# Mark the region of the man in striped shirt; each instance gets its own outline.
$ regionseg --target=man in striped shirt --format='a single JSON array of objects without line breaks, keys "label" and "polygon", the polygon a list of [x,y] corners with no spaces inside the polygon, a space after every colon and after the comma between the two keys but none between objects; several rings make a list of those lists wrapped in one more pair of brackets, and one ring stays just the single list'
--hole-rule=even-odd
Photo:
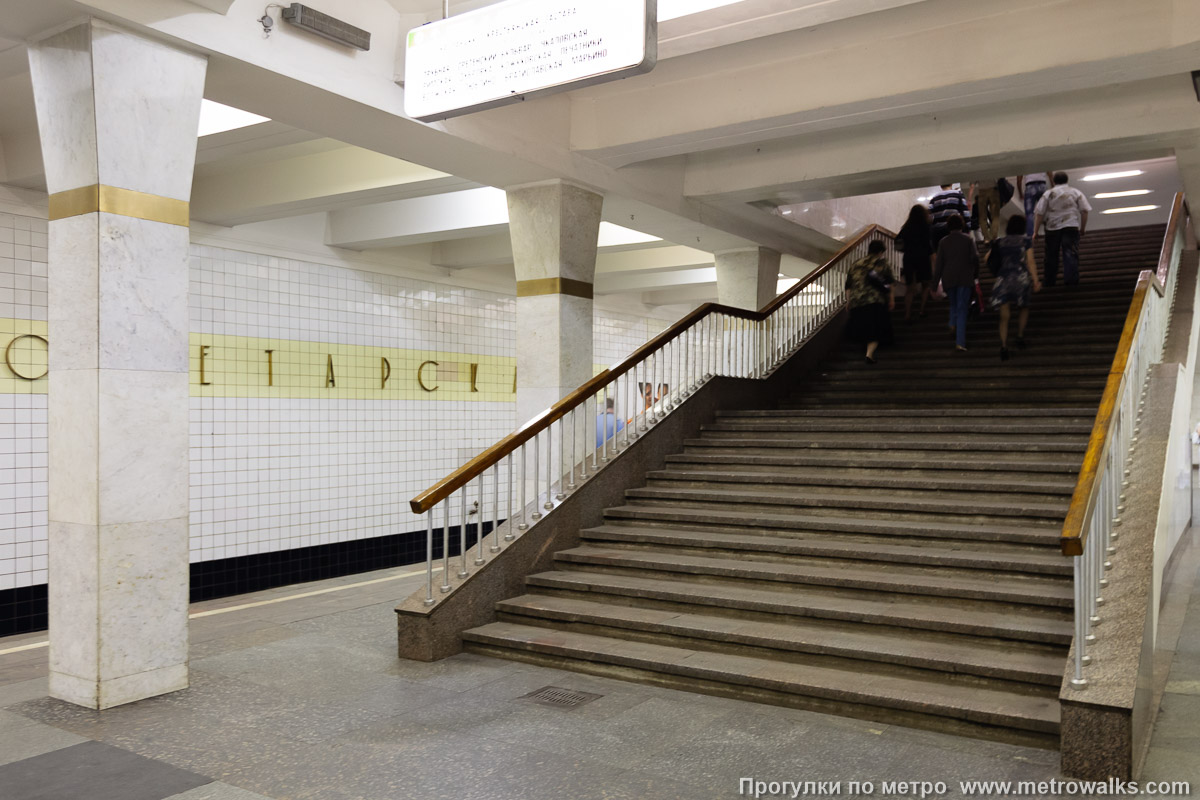
[{"label": "man in striped shirt", "polygon": [[942,192],[933,197],[930,204],[933,222],[932,229],[933,245],[935,252],[941,240],[948,232],[949,219],[956,214],[962,217],[965,223],[969,222],[970,217],[969,202],[962,192],[951,185],[941,185]]}]

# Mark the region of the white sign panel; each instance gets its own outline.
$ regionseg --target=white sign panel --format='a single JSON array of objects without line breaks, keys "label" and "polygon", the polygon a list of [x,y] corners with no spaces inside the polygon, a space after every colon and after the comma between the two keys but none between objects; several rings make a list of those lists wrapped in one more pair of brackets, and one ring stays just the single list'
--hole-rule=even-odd
[{"label": "white sign panel", "polygon": [[408,33],[405,69],[405,109],[407,116],[424,121],[433,121],[519,101],[527,97],[615,79],[651,70],[655,64],[657,49],[656,0],[506,0],[490,6],[415,28]]}]

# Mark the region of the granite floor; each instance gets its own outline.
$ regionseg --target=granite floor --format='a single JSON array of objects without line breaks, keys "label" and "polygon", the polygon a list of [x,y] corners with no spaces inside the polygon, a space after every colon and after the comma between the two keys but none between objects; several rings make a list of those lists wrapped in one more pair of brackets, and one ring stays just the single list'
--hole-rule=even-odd
[{"label": "granite floor", "polygon": [[[392,606],[421,580],[399,569],[195,605],[193,609],[192,688],[97,714],[46,697],[44,634],[0,639],[0,796],[6,800],[253,800],[257,798],[333,800],[486,799],[704,800],[741,797],[739,780],[784,781],[872,781],[899,780],[946,781],[950,797],[960,796],[958,780],[1044,780],[1059,776],[1056,753],[698,695],[463,654],[434,665],[399,661],[394,655]],[[1181,639],[1146,768],[1146,779],[1200,780],[1200,602],[1200,591],[1188,600]],[[537,704],[522,697],[547,685],[601,695],[572,710]]]}]

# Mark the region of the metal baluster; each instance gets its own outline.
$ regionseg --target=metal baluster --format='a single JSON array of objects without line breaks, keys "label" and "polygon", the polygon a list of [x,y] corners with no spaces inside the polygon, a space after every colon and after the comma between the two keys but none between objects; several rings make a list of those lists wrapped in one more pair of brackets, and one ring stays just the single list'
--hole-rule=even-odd
[{"label": "metal baluster", "polygon": [[478,478],[478,484],[477,497],[478,497],[476,514],[477,518],[476,523],[476,550],[477,554],[474,562],[476,566],[481,566],[485,563],[483,522],[485,507],[485,492],[484,477],[485,473],[481,472]]},{"label": "metal baluster", "polygon": [[630,370],[625,373],[626,398],[628,413],[628,421],[625,426],[626,445],[627,449],[631,442],[637,439],[636,416],[636,403],[635,399],[636,389],[636,364]]},{"label": "metal baluster", "polygon": [[[449,550],[449,521],[450,515],[449,511],[450,501],[448,499],[442,502],[443,510],[443,535],[442,539],[443,549],[442,582],[440,589],[441,593],[446,593],[450,591],[449,576],[450,572],[449,563],[450,559]],[[430,512],[432,516],[432,508]]]},{"label": "metal baluster", "polygon": [[575,476],[575,459],[578,453],[577,440],[577,435],[578,419],[576,413],[579,407],[574,407],[569,413],[571,434],[570,438],[571,446],[570,454],[569,458],[565,459],[568,463],[568,491],[574,491],[576,487]]},{"label": "metal baluster", "polygon": [[580,447],[578,452],[581,458],[580,465],[580,476],[581,482],[588,480],[588,457],[587,453],[588,449],[589,433],[587,429],[587,413],[588,401],[585,397],[580,406],[581,415],[583,419],[582,424]]},{"label": "metal baluster", "polygon": [[534,509],[530,517],[535,520],[540,519],[542,515],[538,507],[540,474],[539,463],[539,457],[540,450],[538,440],[539,434],[535,434],[532,440],[533,444],[533,489],[534,493],[533,500]]},{"label": "metal baluster", "polygon": [[427,545],[426,549],[427,573],[427,590],[424,605],[428,606],[432,606],[435,602],[433,598],[433,536],[432,532],[433,520],[432,509],[427,514]]},{"label": "metal baluster", "polygon": [[567,440],[565,427],[566,421],[566,414],[558,421],[559,429],[560,451],[560,460],[558,469],[556,471],[560,474],[559,487],[559,491],[555,494],[556,499],[560,501],[564,499],[565,495],[567,480],[562,473],[562,466],[563,462],[567,461],[566,452],[566,444]]},{"label": "metal baluster", "polygon": [[[617,410],[619,395],[619,377],[610,384],[612,388],[611,396],[613,400],[614,407],[613,414],[613,430],[611,452],[611,456],[615,457],[620,451],[618,446],[619,442],[617,431]],[[606,386],[606,392],[609,386]]]},{"label": "metal baluster", "polygon": [[[602,390],[603,401],[602,408],[604,409],[603,416],[597,414],[597,426],[598,434],[602,440],[601,447],[602,453],[601,460],[605,462],[609,461],[608,429],[607,408],[609,396],[608,395],[608,385],[606,384]],[[613,424],[615,429],[615,413],[614,415]]]},{"label": "metal baluster", "polygon": [[501,548],[499,537],[500,511],[499,494],[499,464],[498,462],[492,467],[493,485],[493,518],[492,541],[489,552],[498,553]]},{"label": "metal baluster", "polygon": [[461,491],[461,510],[460,533],[460,570],[458,574],[458,578],[464,578],[468,576],[469,572],[467,566],[467,521],[468,517],[467,512],[467,488],[465,485]]},{"label": "metal baluster", "polygon": [[1081,561],[1084,556],[1074,556],[1073,560],[1074,588],[1074,614],[1075,636],[1074,665],[1074,675],[1070,682],[1074,688],[1081,689],[1086,686],[1088,682],[1083,676],[1082,668],[1087,661],[1086,648],[1086,634],[1085,617],[1083,613],[1085,592],[1084,583],[1084,572]]},{"label": "metal baluster", "polygon": [[507,505],[508,509],[507,522],[507,529],[504,537],[506,541],[511,541],[515,539],[514,528],[514,516],[513,499],[514,495],[513,476],[514,472],[513,467],[513,453],[510,452],[507,457]]},{"label": "metal baluster", "polygon": [[528,529],[528,524],[525,518],[527,503],[526,493],[527,477],[527,460],[525,443],[522,443],[520,452],[521,462],[520,508],[520,512],[521,520],[517,528],[522,531]]},{"label": "metal baluster", "polygon": [[553,426],[551,425],[546,428],[546,499],[543,505],[544,509],[549,510],[553,509],[552,493],[553,463]]}]

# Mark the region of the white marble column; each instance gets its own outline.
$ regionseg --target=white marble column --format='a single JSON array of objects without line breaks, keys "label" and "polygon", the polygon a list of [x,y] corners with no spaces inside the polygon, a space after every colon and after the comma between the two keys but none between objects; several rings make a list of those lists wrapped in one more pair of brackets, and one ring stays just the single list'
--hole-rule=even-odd
[{"label": "white marble column", "polygon": [[29,55],[49,196],[49,526],[50,694],[88,708],[105,708],[187,687],[188,515],[188,210],[206,59],[93,19],[30,45]]},{"label": "white marble column", "polygon": [[776,297],[781,256],[779,252],[767,248],[758,247],[731,251],[718,252],[715,258],[718,286],[718,303],[750,310],[758,310]]},{"label": "white marble column", "polygon": [[598,235],[603,196],[560,180],[507,190],[510,230],[517,283],[517,420],[518,426],[558,401],[561,397],[592,377],[593,351],[593,289]]}]

